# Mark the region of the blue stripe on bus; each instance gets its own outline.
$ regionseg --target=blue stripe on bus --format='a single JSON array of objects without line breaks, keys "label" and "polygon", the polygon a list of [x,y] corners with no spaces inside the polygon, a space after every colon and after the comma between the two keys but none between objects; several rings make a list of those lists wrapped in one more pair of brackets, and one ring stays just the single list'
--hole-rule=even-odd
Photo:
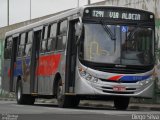
[{"label": "blue stripe on bus", "polygon": [[[20,59],[16,61],[16,67],[14,72],[14,76],[18,76],[23,74],[22,68],[23,70],[22,65],[22,59]],[[25,63],[27,67],[29,67],[30,61],[30,57],[26,57],[28,58],[25,58]]]},{"label": "blue stripe on bus", "polygon": [[120,78],[120,81],[125,82],[134,82],[144,80],[150,77],[150,75],[146,76],[122,76],[124,77]]}]

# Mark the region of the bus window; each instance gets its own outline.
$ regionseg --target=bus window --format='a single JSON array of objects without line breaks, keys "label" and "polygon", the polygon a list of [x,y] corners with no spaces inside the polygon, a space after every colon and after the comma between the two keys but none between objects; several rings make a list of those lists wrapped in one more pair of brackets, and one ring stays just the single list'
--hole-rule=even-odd
[{"label": "bus window", "polygon": [[51,25],[50,30],[50,38],[56,37],[57,29],[57,23],[55,23]]},{"label": "bus window", "polygon": [[44,39],[41,43],[41,53],[45,52],[46,50],[46,45],[47,41],[45,40]]},{"label": "bus window", "polygon": [[43,29],[43,39],[47,39],[48,37],[48,26],[45,26]]},{"label": "bus window", "polygon": [[54,23],[50,25],[49,38],[47,44],[47,51],[54,51],[55,45],[56,45],[56,41],[57,27],[57,23]]},{"label": "bus window", "polygon": [[8,37],[5,44],[5,47],[4,52],[5,50],[4,55],[5,60],[6,59],[10,59],[11,58],[11,54],[12,42],[12,37]]},{"label": "bus window", "polygon": [[26,36],[26,33],[22,33],[20,37],[20,40],[18,50],[18,57],[25,55],[24,54],[24,48]]},{"label": "bus window", "polygon": [[61,22],[60,25],[60,33],[58,34],[66,34],[67,32],[67,20],[65,20]]},{"label": "bus window", "polygon": [[49,40],[48,38],[47,49],[49,51],[53,51],[55,47],[56,39],[57,38],[50,38]]},{"label": "bus window", "polygon": [[7,48],[13,47],[12,46],[12,37],[9,37],[7,40]]},{"label": "bus window", "polygon": [[26,44],[25,51],[24,51],[26,56],[30,55],[31,51],[31,44]]},{"label": "bus window", "polygon": [[31,54],[31,50],[33,38],[33,33],[34,32],[30,31],[29,30],[28,35],[25,47],[24,54],[27,56]]},{"label": "bus window", "polygon": [[60,36],[59,38],[58,36],[57,46],[57,50],[64,50],[65,48],[67,36]]},{"label": "bus window", "polygon": [[24,45],[25,43],[26,33],[22,33],[20,39],[20,45]]},{"label": "bus window", "polygon": [[58,33],[58,37],[56,45],[57,43],[57,45],[56,49],[59,50],[64,50],[65,48],[66,40],[67,36],[66,38],[67,33],[66,35],[67,31],[67,20],[63,20],[65,21],[60,22],[59,26],[60,28]]},{"label": "bus window", "polygon": [[23,56],[24,50],[24,45],[20,45],[19,48],[18,53],[18,57],[19,57]]},{"label": "bus window", "polygon": [[46,45],[48,37],[48,33],[49,31],[48,26],[44,26],[43,29],[42,39],[40,49],[41,53],[45,52],[47,48],[46,49]]},{"label": "bus window", "polygon": [[33,39],[33,33],[34,32],[30,31],[29,30],[28,35],[27,43],[32,43]]}]

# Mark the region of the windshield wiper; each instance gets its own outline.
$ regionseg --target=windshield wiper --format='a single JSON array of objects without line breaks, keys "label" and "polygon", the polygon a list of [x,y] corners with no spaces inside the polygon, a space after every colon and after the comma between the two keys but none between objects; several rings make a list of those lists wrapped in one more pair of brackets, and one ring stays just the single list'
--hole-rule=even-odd
[{"label": "windshield wiper", "polygon": [[102,26],[106,32],[112,40],[116,40],[115,34],[113,34],[109,27],[104,23],[105,22],[101,20],[100,22]]},{"label": "windshield wiper", "polygon": [[131,31],[127,38],[127,40],[130,40],[136,32],[140,30],[139,26],[138,28],[137,26],[132,32]]}]

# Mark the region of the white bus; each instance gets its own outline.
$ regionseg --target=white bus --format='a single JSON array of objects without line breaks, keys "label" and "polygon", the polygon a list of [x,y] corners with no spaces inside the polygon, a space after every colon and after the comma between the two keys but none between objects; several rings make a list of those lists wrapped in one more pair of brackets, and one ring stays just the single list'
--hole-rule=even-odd
[{"label": "white bus", "polygon": [[3,77],[2,84],[3,82],[3,88],[11,92],[16,92],[17,104],[33,104],[36,98],[42,97],[43,98],[57,98],[59,107],[76,107],[81,99],[101,99],[106,100],[110,99],[114,100],[115,109],[127,109],[129,103],[130,97],[137,97],[152,98],[154,85],[154,75],[153,77],[155,60],[154,48],[155,36],[155,23],[154,14],[150,12],[131,8],[108,6],[86,6],[81,8],[77,8],[63,13],[42,21],[14,30],[6,33],[4,52]]}]

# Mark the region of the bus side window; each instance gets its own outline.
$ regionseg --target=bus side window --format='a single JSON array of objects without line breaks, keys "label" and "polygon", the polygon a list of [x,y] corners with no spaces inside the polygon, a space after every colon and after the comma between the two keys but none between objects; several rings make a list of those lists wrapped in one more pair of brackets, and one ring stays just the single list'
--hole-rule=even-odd
[{"label": "bus side window", "polygon": [[43,28],[42,39],[40,49],[41,53],[45,52],[47,48],[46,49],[46,45],[48,37],[48,29],[49,31],[48,26],[44,26]]},{"label": "bus side window", "polygon": [[20,36],[19,46],[18,49],[18,57],[20,57],[24,55],[24,46],[25,48],[24,44],[25,46],[26,37],[26,33],[22,33]]},{"label": "bus side window", "polygon": [[5,44],[4,55],[5,60],[6,59],[10,59],[11,58],[11,54],[12,44],[12,37],[8,37],[6,40]]},{"label": "bus side window", "polygon": [[56,39],[57,29],[57,23],[54,23],[50,25],[49,38],[47,44],[47,50],[50,51],[54,51],[56,43]]},{"label": "bus side window", "polygon": [[68,28],[67,20],[65,20],[59,23],[59,27],[58,31],[59,29],[58,33],[58,37],[56,47],[57,50],[65,50],[66,43],[67,37],[67,26]]},{"label": "bus side window", "polygon": [[29,45],[29,43],[32,44],[33,38],[33,31],[29,31],[28,34],[28,35],[27,39],[28,37],[27,42]]},{"label": "bus side window", "polygon": [[31,50],[33,38],[33,33],[34,32],[30,31],[29,30],[26,43],[25,50],[24,52],[26,56],[29,56],[31,54]]},{"label": "bus side window", "polygon": [[67,33],[67,20],[63,20],[65,21],[60,22],[60,29],[59,34],[66,35]]},{"label": "bus side window", "polygon": [[55,23],[51,25],[50,28],[50,36],[48,37],[52,38],[56,37],[57,31],[57,23]]}]

